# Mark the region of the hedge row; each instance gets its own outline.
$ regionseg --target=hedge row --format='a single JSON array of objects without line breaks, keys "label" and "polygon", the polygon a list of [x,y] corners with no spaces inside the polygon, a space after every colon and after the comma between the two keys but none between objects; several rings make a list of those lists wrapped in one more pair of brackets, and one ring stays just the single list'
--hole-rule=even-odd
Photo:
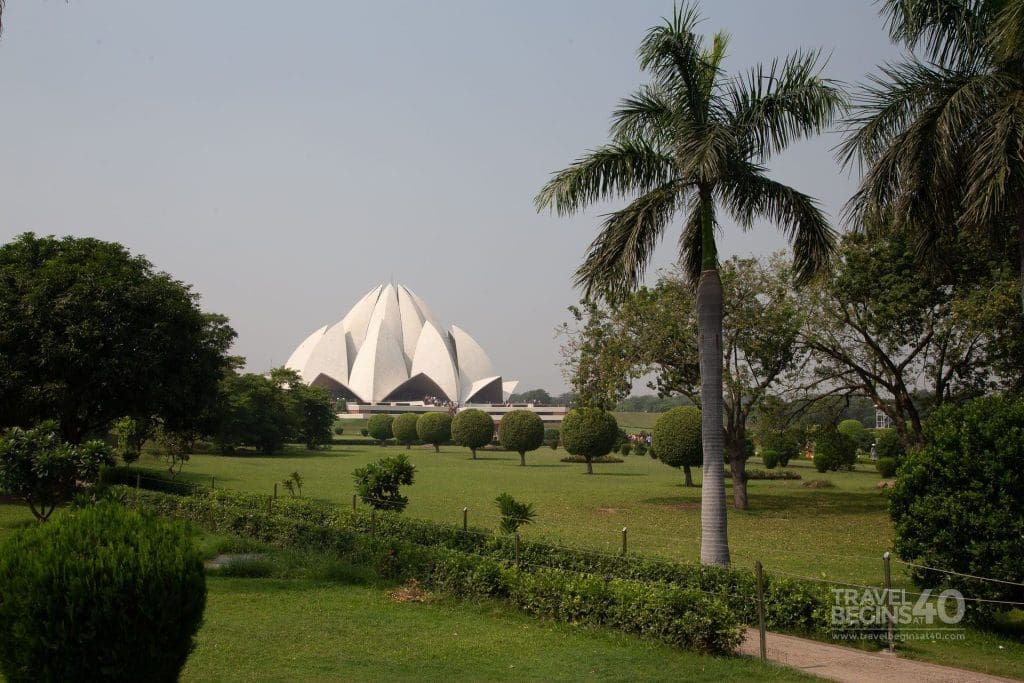
[{"label": "hedge row", "polygon": [[[114,486],[110,494],[128,504],[138,505],[163,515],[189,519],[211,530],[237,534],[284,547],[312,548],[333,553],[355,564],[368,566],[385,578],[400,580],[415,578],[425,586],[460,597],[495,597],[505,599],[527,612],[557,620],[606,626],[656,639],[677,646],[712,653],[731,653],[741,640],[741,619],[722,599],[690,588],[539,567],[524,559],[520,567],[501,555],[505,544],[497,542],[487,554],[467,552],[440,544],[423,544],[390,532],[402,526],[395,523],[397,515],[377,513],[373,518],[374,534],[367,533],[370,516],[344,512],[294,499],[278,499],[272,512],[267,510],[266,499],[215,491],[184,497]],[[409,536],[422,535],[423,527]]]},{"label": "hedge row", "polygon": [[[707,566],[696,563],[680,563],[640,556],[623,556],[572,548],[540,542],[522,541],[520,545],[520,561],[527,566],[643,583],[658,583],[712,594],[744,623],[755,624],[757,620],[755,578],[752,570]],[[298,498],[281,498],[274,501],[274,513],[267,522],[271,527],[281,519],[308,524],[317,529],[331,528],[424,546],[472,554],[507,563],[514,558],[514,543],[511,537],[472,527],[466,532],[460,526],[405,517],[395,513],[354,511]],[[275,543],[289,543],[288,538],[267,528],[255,534],[252,528],[232,528],[254,514],[266,519],[267,498],[218,490],[184,498],[143,493],[145,504],[165,514],[185,516],[211,528],[252,536]],[[834,596],[826,584],[767,575],[764,580],[766,623],[767,628],[806,633],[829,634],[835,630],[830,620]],[[232,520],[227,527],[220,518],[226,516]]]}]

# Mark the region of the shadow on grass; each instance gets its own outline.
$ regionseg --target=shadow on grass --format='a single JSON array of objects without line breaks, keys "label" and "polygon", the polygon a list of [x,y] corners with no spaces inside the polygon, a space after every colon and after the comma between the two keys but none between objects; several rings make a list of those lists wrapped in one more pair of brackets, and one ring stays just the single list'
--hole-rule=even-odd
[{"label": "shadow on grass", "polygon": [[645,473],[629,472],[611,472],[595,471],[592,475],[599,476],[617,476],[621,477],[625,476],[632,477],[636,477],[649,476]]}]

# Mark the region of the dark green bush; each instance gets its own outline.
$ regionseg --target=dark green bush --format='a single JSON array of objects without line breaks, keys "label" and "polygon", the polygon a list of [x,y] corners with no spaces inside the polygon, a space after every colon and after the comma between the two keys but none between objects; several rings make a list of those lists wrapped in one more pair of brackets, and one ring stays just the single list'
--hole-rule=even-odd
[{"label": "dark green bush", "polygon": [[885,429],[877,430],[875,441],[875,454],[878,459],[889,458],[899,462],[906,456],[906,450],[895,429]]},{"label": "dark green bush", "polygon": [[[1019,584],[1024,563],[1024,543],[1021,539],[1024,515],[1024,399],[995,396],[975,400],[963,406],[945,406],[931,415],[925,425],[926,447],[909,452],[900,467],[890,498],[890,511],[895,527],[897,554],[916,564],[967,574],[980,575],[1012,583],[981,581],[915,568],[913,576],[918,585],[933,588],[956,588],[966,595],[984,599],[1024,602],[1024,589]],[[996,606],[989,603],[967,602],[968,617],[987,622]]]},{"label": "dark green bush", "polygon": [[773,469],[779,465],[780,461],[780,456],[778,451],[768,448],[762,448],[761,454],[761,458],[766,469]]},{"label": "dark green bush", "polygon": [[8,681],[176,681],[193,646],[205,604],[206,590],[202,560],[182,525],[127,510],[110,501],[64,514],[47,523],[17,531],[0,545],[0,669]]},{"label": "dark green bush", "polygon": [[493,418],[482,410],[470,408],[456,414],[451,423],[451,438],[458,445],[470,448],[473,459],[476,459],[476,450],[491,443],[493,439],[495,428]]},{"label": "dark green bush", "polygon": [[340,436],[344,434],[344,427],[339,426],[335,426],[337,427],[334,427],[334,434]]},{"label": "dark green bush", "polygon": [[408,450],[418,439],[417,429],[418,415],[414,413],[404,413],[397,416],[392,423],[392,430],[394,438],[401,444],[404,444]]},{"label": "dark green bush", "polygon": [[414,480],[415,468],[404,454],[393,457],[385,458],[375,463],[370,463],[353,471],[353,479],[355,480],[357,493],[363,501],[375,509],[399,511],[403,511],[409,500],[400,494],[400,485],[411,485]]},{"label": "dark green bush", "polygon": [[852,470],[856,460],[856,444],[851,438],[833,429],[824,429],[815,436],[814,455],[814,465],[819,472],[846,470]]},{"label": "dark green bush", "polygon": [[792,427],[784,430],[767,430],[759,433],[759,441],[762,451],[773,451],[777,456],[777,463],[783,467],[787,466],[790,460],[801,457],[806,440],[806,433],[801,427]]},{"label": "dark green bush", "polygon": [[876,467],[882,478],[893,478],[896,474],[898,464],[895,459],[886,457],[888,458],[880,458],[875,462]]},{"label": "dark green bush", "polygon": [[376,440],[382,445],[389,439],[393,438],[393,425],[394,419],[391,415],[383,414],[375,414],[369,418],[367,425],[369,435]]},{"label": "dark green bush", "polygon": [[439,452],[439,446],[451,440],[451,432],[452,418],[447,413],[437,412],[429,412],[419,416],[416,426],[418,436],[420,440],[434,446],[435,452]]},{"label": "dark green bush", "polygon": [[594,459],[607,455],[616,445],[619,430],[616,420],[610,413],[598,408],[585,407],[583,408],[574,408],[565,415],[561,424],[561,437],[562,445],[569,454],[583,457],[587,464],[587,474],[593,474],[592,463]]},{"label": "dark green bush", "polygon": [[873,439],[872,435],[859,420],[853,419],[848,419],[840,422],[837,427],[837,431],[847,436],[853,440],[857,449],[867,452],[870,449]]},{"label": "dark green bush", "polygon": [[685,486],[693,486],[690,467],[702,465],[703,451],[701,425],[701,410],[692,406],[671,408],[657,419],[652,436],[652,446],[659,460],[672,467],[683,469]]},{"label": "dark green bush", "polygon": [[629,456],[632,451],[632,445],[629,441],[621,445],[619,452],[624,456]]},{"label": "dark green bush", "polygon": [[556,429],[544,429],[544,444],[547,445],[554,450],[558,448],[560,441],[560,430]]},{"label": "dark green bush", "polygon": [[520,453],[521,466],[525,466],[525,453],[537,449],[542,445],[544,437],[544,425],[542,419],[535,413],[528,410],[521,409],[510,411],[503,416],[500,422],[498,431],[499,441],[504,448]]}]

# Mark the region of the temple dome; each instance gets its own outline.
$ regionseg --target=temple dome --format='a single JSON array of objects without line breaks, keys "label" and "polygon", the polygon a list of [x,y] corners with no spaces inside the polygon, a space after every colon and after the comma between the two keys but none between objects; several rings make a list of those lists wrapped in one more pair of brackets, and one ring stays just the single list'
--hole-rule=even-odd
[{"label": "temple dome", "polygon": [[518,381],[503,381],[479,343],[459,327],[444,328],[423,301],[406,286],[388,284],[377,286],[360,299],[338,323],[320,328],[307,337],[289,357],[285,366],[298,372],[305,382],[327,388],[334,396],[361,403],[379,403],[421,401],[428,397],[455,403],[489,403],[506,401]]}]

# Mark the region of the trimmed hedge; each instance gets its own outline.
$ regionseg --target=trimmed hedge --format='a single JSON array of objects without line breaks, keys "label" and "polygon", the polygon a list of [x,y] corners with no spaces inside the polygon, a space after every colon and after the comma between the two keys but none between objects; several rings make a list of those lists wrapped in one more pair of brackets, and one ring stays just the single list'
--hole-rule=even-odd
[{"label": "trimmed hedge", "polygon": [[399,444],[405,445],[407,449],[418,440],[417,425],[418,415],[414,413],[404,413],[397,416],[392,423],[392,432],[394,437]]},{"label": "trimmed hedge", "polygon": [[[494,534],[489,530],[471,527],[467,532],[458,526],[406,517],[392,513],[355,511],[297,498],[275,499],[273,513],[267,514],[267,498],[217,490],[184,497],[117,488],[118,494],[133,500],[137,495],[139,503],[167,515],[187,518],[213,530],[243,535],[274,544],[304,546],[346,552],[350,545],[372,533],[376,538],[482,556],[503,564],[515,558],[513,538]],[[756,590],[752,570],[715,567],[632,555],[622,556],[537,542],[521,541],[520,560],[527,566],[650,583],[655,582],[711,593],[731,610],[743,624],[756,623]],[[833,632],[829,617],[834,598],[828,585],[822,583],[765,575],[766,625],[772,629],[827,635]]]},{"label": "trimmed hedge", "polygon": [[482,410],[471,408],[457,413],[452,420],[451,427],[451,438],[458,445],[470,448],[473,459],[476,459],[476,450],[491,443],[494,437],[495,427],[493,418]]},{"label": "trimmed hedge", "polygon": [[429,412],[420,415],[417,420],[416,427],[417,434],[420,440],[434,446],[435,452],[439,453],[439,446],[451,440],[451,433],[452,417],[446,413],[436,412]]}]

